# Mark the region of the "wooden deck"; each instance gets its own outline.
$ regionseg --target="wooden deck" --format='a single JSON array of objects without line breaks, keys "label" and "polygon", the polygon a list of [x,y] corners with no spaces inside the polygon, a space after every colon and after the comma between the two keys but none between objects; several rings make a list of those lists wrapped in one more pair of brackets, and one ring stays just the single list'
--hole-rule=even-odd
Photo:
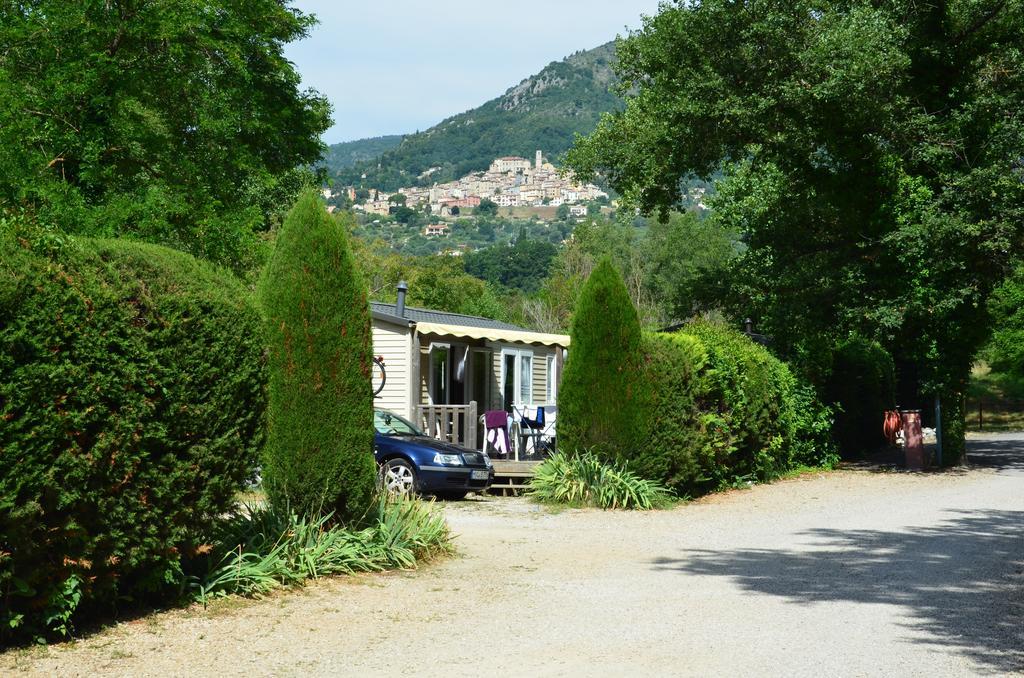
[{"label": "wooden deck", "polygon": [[492,460],[495,473],[495,479],[490,489],[490,492],[504,496],[516,494],[522,490],[524,485],[534,474],[534,470],[542,462],[536,461],[520,461]]}]

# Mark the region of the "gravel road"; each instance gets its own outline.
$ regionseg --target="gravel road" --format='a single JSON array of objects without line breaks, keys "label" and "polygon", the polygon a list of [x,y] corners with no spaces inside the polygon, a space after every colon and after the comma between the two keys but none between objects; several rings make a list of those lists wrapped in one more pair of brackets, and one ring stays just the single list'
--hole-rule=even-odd
[{"label": "gravel road", "polygon": [[172,611],[123,624],[74,643],[0,655],[0,675],[260,676],[267,675],[606,676],[924,676],[1005,675],[1024,670],[1024,435],[974,437],[970,470],[946,473],[847,471],[811,476],[706,498],[668,512],[634,513],[543,509],[522,500],[490,498],[447,505],[447,515],[457,538],[459,556],[416,571],[335,579],[259,601],[224,601],[209,608]]}]

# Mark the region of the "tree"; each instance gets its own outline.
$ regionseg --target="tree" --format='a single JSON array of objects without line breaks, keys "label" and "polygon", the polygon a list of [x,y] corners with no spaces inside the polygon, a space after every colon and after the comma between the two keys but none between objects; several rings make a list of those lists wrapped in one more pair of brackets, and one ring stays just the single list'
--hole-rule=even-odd
[{"label": "tree", "polygon": [[568,203],[562,203],[556,210],[556,219],[563,222],[568,220],[570,216],[570,209]]},{"label": "tree", "polygon": [[498,209],[498,204],[489,199],[483,198],[473,213],[478,216],[488,216],[493,217],[497,215]]},{"label": "tree", "polygon": [[145,3],[125,1],[69,3],[62,0],[38,0],[27,3],[4,3],[0,11],[0,151],[0,210],[31,212],[40,222],[73,232],[94,235],[123,234],[167,244],[239,269],[252,263],[259,241],[257,234],[280,222],[281,206],[290,204],[302,186],[316,180],[311,171],[299,169],[320,159],[320,135],[330,125],[330,104],[314,90],[300,90],[300,76],[283,54],[284,45],[306,36],[315,19],[276,0],[258,0],[243,3],[209,0],[187,3]]},{"label": "tree", "polygon": [[406,206],[407,204],[407,198],[404,194],[398,193],[394,193],[388,198],[388,202],[393,205]]},{"label": "tree", "polygon": [[1019,381],[1024,381],[1024,265],[1020,265],[1015,271],[996,291],[991,300],[990,307],[994,324],[993,336],[986,352],[993,370],[1007,374]]},{"label": "tree", "polygon": [[692,212],[673,212],[666,221],[652,220],[646,237],[639,245],[642,260],[647,263],[644,284],[651,298],[661,307],[664,317],[680,320],[686,319],[703,310],[714,310],[717,301],[722,298],[722,289],[728,279],[728,269],[740,252],[737,234],[714,219],[701,219]]},{"label": "tree", "polygon": [[394,303],[396,296],[396,287],[399,280],[406,280],[409,286],[408,303],[413,306],[511,321],[506,306],[492,286],[466,273],[461,258],[442,256],[409,256],[397,253],[381,240],[365,241],[354,237],[352,243],[355,258],[364,277],[369,283],[370,297],[375,300]]},{"label": "tree", "polygon": [[360,517],[369,506],[375,489],[376,469],[373,457],[372,396],[370,369],[372,357],[370,319],[366,288],[349,248],[345,228],[328,214],[314,191],[304,193],[286,218],[259,286],[260,300],[264,310],[269,351],[269,430],[264,463],[264,482],[272,503],[303,513],[335,511],[342,518]]},{"label": "tree", "polygon": [[[749,248],[735,267],[738,282],[731,299],[734,315],[753,315],[781,352],[807,363],[851,331],[882,342],[897,359],[900,403],[925,405],[927,394],[945,394],[946,413],[954,418],[971,362],[987,333],[986,298],[1004,275],[1010,254],[1019,246],[1024,222],[1024,118],[1024,4],[1004,1],[884,2],[852,1],[701,0],[668,5],[617,46],[625,110],[605,117],[595,133],[569,153],[569,163],[583,178],[601,170],[628,204],[665,213],[681,202],[683,180],[694,175],[709,181],[723,170],[712,205],[724,225],[740,232]],[[947,449],[962,450],[962,440],[947,440]]]},{"label": "tree", "polygon": [[396,207],[391,208],[391,214],[398,223],[407,224],[411,224],[422,216],[413,209],[401,205]]},{"label": "tree", "polygon": [[641,453],[643,398],[640,349],[641,335],[639,320],[621,276],[608,257],[600,261],[583,287],[572,322],[570,355],[565,367],[558,395],[557,435],[559,447],[571,453],[591,450],[606,460],[620,462],[633,458]]},{"label": "tree", "polygon": [[576,226],[570,239],[552,261],[550,275],[544,283],[541,296],[549,310],[543,315],[557,317],[560,328],[568,327],[578,305],[578,300],[585,283],[598,262],[603,258],[609,258],[626,281],[628,293],[632,303],[640,312],[644,323],[649,324],[661,320],[647,290],[648,265],[638,243],[639,234],[635,228],[619,223],[602,220],[584,222]]},{"label": "tree", "polygon": [[556,247],[549,243],[520,236],[511,247],[505,244],[499,244],[468,254],[463,258],[466,272],[483,280],[527,293],[532,293],[537,291],[548,274],[557,251]]}]

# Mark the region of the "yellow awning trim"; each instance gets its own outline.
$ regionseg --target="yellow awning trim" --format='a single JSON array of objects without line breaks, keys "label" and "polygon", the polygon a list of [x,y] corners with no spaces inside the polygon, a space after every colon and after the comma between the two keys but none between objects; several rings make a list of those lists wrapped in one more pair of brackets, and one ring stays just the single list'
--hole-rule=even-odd
[{"label": "yellow awning trim", "polygon": [[552,334],[526,331],[473,327],[427,322],[417,322],[418,333],[444,335],[501,342],[509,342],[568,347],[570,342],[570,337],[566,335]]}]

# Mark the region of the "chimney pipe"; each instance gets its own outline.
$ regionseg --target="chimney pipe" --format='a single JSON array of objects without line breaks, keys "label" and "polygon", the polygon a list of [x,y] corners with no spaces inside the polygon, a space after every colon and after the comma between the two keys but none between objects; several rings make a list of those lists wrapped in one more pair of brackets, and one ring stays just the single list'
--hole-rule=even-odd
[{"label": "chimney pipe", "polygon": [[408,286],[404,279],[398,282],[397,291],[397,297],[396,314],[400,317],[405,317],[405,302]]}]

